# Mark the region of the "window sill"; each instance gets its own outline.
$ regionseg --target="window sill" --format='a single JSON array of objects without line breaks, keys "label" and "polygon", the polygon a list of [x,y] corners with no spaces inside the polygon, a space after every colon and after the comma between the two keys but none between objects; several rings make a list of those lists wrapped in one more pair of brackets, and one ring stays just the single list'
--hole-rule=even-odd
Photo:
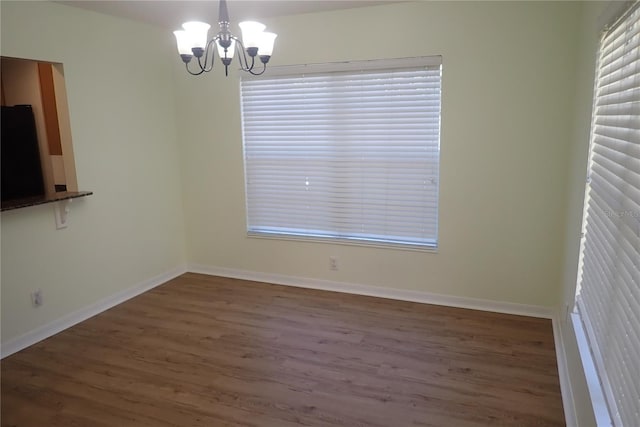
[{"label": "window sill", "polygon": [[574,330],[586,380],[593,410],[596,421],[597,427],[606,427],[613,426],[608,406],[605,397],[602,385],[596,370],[594,361],[581,318],[576,312],[570,315]]},{"label": "window sill", "polygon": [[288,234],[270,233],[256,232],[248,231],[246,237],[259,239],[289,241],[308,242],[352,246],[356,246],[374,248],[390,249],[412,251],[421,252],[438,253],[438,246],[405,244],[395,243],[386,243],[381,241],[353,239],[341,239],[329,237],[307,236]]},{"label": "window sill", "polygon": [[6,201],[2,202],[1,210],[2,212],[6,211],[13,210],[44,204],[53,203],[59,201],[68,200],[88,196],[94,193],[90,191],[80,191],[78,192],[58,192],[51,195],[40,196]]}]

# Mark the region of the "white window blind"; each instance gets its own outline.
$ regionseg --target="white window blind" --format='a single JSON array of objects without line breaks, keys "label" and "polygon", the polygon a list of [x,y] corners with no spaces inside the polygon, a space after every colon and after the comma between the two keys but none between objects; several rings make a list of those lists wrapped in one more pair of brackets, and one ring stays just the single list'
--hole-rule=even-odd
[{"label": "white window blind", "polygon": [[577,298],[577,311],[583,324],[613,424],[617,426],[637,426],[640,421],[640,21],[640,9],[636,6],[613,28],[606,33],[601,43],[598,66],[592,128],[589,179],[587,190],[581,276]]},{"label": "white window blind", "polygon": [[437,239],[441,70],[441,57],[417,59],[390,62],[397,67],[389,69],[389,62],[365,61],[359,63],[327,64],[301,67],[302,71],[290,68],[270,69],[270,76],[257,79],[243,78],[241,88],[244,139],[248,234],[291,236],[368,243],[437,247]]}]

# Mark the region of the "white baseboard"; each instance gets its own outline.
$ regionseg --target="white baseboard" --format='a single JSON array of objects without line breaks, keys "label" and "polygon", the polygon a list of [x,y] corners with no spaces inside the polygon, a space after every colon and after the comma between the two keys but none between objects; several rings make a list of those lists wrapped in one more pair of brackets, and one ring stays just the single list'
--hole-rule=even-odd
[{"label": "white baseboard", "polygon": [[126,289],[66,315],[22,335],[2,343],[2,347],[0,353],[0,357],[4,358],[34,344],[58,333],[74,325],[94,316],[134,297],[160,285],[188,271],[185,266],[180,266]]},{"label": "white baseboard", "polygon": [[429,292],[386,288],[367,285],[332,281],[292,276],[258,272],[195,264],[191,264],[187,267],[189,272],[218,276],[312,289],[332,291],[406,301],[494,312],[550,319],[553,319],[553,309],[546,307],[521,304],[438,294]]},{"label": "white baseboard", "polygon": [[564,336],[562,330],[562,314],[556,313],[552,320],[554,338],[556,351],[557,365],[565,418],[565,423],[567,427],[577,427],[578,425],[572,386],[568,368],[568,364],[564,342]]}]

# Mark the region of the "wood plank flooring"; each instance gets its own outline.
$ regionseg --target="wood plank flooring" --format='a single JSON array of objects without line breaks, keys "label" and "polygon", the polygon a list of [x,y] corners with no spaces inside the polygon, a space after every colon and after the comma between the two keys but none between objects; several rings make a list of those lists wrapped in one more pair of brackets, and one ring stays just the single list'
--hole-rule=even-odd
[{"label": "wood plank flooring", "polygon": [[564,422],[551,322],[546,320],[288,287],[188,273],[1,361],[1,425],[25,427],[74,426],[104,427],[109,426],[240,426],[271,427],[313,426],[386,427],[423,426],[469,427],[476,426],[562,426]]}]

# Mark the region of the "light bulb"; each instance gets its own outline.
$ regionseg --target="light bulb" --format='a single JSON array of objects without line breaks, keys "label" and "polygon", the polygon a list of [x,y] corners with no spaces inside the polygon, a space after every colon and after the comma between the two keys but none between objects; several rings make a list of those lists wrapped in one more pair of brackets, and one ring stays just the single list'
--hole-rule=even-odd
[{"label": "light bulb", "polygon": [[203,49],[206,47],[208,39],[208,31],[211,25],[201,22],[191,21],[183,24],[182,26],[189,36],[191,40],[191,47],[199,48]]},{"label": "light bulb", "polygon": [[192,41],[187,32],[182,30],[173,31],[176,38],[177,45],[178,51],[180,55],[192,55]]},{"label": "light bulb", "polygon": [[275,39],[277,36],[277,34],[269,32],[262,32],[258,41],[258,56],[270,56],[272,55]]},{"label": "light bulb", "polygon": [[243,43],[245,48],[257,48],[260,36],[259,35],[263,32],[266,27],[262,24],[254,21],[246,21],[239,23],[239,25],[242,31],[242,35]]}]

